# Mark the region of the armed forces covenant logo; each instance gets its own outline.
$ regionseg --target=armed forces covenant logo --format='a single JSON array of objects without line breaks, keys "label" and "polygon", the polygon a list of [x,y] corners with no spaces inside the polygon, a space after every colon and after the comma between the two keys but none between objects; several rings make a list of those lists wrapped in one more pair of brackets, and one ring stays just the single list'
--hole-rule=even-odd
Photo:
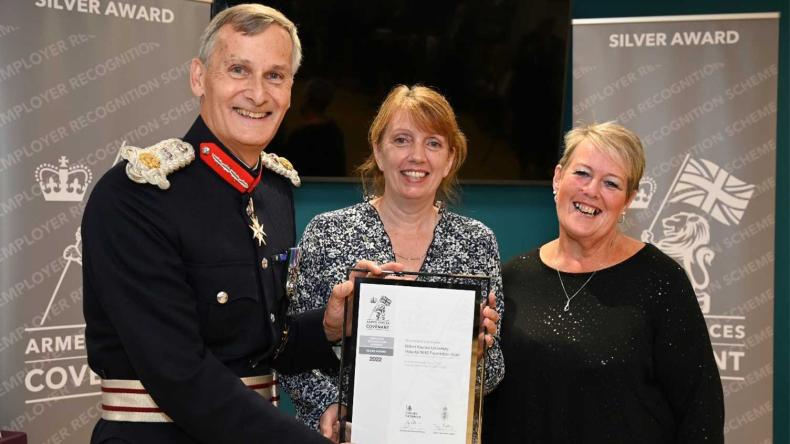
[{"label": "armed forces covenant logo", "polygon": [[366,323],[366,328],[376,330],[389,330],[390,326],[387,310],[392,305],[392,300],[386,296],[380,296],[379,298],[371,297],[370,302],[372,308]]},{"label": "armed forces covenant logo", "polygon": [[[710,285],[710,268],[717,253],[710,247],[711,239],[711,230],[709,218],[725,226],[738,226],[757,187],[737,178],[713,162],[705,159],[696,159],[687,154],[675,178],[648,228],[641,233],[641,241],[653,243],[665,253],[677,261],[685,270],[692,284],[703,313],[710,313],[711,306]],[[631,208],[646,209],[657,189],[654,179],[647,177],[640,182],[639,191]],[[684,204],[689,211],[680,211],[660,219],[662,239],[655,240],[654,229],[667,204]]]}]

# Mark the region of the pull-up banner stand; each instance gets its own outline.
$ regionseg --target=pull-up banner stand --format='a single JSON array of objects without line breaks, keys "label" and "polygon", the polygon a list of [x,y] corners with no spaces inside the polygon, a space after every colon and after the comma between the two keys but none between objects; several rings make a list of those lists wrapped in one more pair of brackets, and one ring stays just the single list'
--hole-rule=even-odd
[{"label": "pull-up banner stand", "polygon": [[647,155],[647,169],[623,227],[628,234],[658,246],[683,266],[691,281],[704,314],[722,380],[726,405],[725,435],[728,443],[771,443],[772,437],[774,255],[777,81],[779,13],[649,17],[573,20],[573,122],[617,121],[641,136]]},{"label": "pull-up banner stand", "polygon": [[86,443],[100,414],[99,378],[87,367],[82,309],[81,254],[80,224],[84,205],[95,183],[117,160],[119,148],[125,140],[128,145],[145,146],[165,138],[182,136],[197,114],[199,104],[189,91],[189,61],[197,52],[199,36],[210,18],[210,5],[204,2],[155,0],[29,0],[0,2],[0,429],[27,432],[29,443]]}]

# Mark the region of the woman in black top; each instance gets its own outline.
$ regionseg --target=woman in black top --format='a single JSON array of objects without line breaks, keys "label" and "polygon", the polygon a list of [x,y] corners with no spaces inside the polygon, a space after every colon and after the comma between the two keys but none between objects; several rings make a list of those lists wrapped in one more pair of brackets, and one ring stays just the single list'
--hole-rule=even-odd
[{"label": "woman in black top", "polygon": [[553,182],[559,225],[559,238],[511,261],[503,269],[504,291],[510,313],[503,327],[509,339],[502,344],[509,372],[489,406],[495,422],[486,424],[489,443],[722,443],[724,412],[721,385],[706,327],[693,290],[683,269],[657,248],[622,234],[618,227],[638,187],[644,167],[644,154],[638,136],[613,122],[576,128],[566,135],[566,150],[555,171]]}]

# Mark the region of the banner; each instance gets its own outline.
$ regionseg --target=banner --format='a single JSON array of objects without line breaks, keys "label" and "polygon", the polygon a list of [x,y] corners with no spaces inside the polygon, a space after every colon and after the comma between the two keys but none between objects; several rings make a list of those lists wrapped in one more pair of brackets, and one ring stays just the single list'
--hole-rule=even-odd
[{"label": "banner", "polygon": [[99,379],[87,368],[82,303],[80,222],[85,202],[95,182],[116,162],[121,143],[142,147],[165,138],[182,136],[197,115],[199,103],[189,91],[189,62],[197,52],[199,36],[210,18],[209,4],[183,0],[31,0],[0,3],[0,429],[26,432],[30,443],[86,443],[100,412]]},{"label": "banner", "polygon": [[573,123],[616,120],[641,136],[647,155],[647,168],[622,229],[634,237],[657,246],[684,266],[706,319],[722,381],[726,406],[725,436],[728,443],[771,443],[772,436],[774,252],[778,38],[779,13],[649,17],[573,20]]}]

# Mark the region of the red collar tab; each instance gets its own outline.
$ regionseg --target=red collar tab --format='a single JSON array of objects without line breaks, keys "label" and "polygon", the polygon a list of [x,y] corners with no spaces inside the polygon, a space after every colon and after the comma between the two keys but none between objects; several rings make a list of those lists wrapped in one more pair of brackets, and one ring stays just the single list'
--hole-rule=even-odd
[{"label": "red collar tab", "polygon": [[253,177],[249,172],[232,157],[223,151],[220,147],[213,143],[204,142],[200,144],[199,152],[201,160],[205,163],[222,178],[228,183],[242,193],[248,193],[255,189],[262,176],[262,168],[257,177]]}]

